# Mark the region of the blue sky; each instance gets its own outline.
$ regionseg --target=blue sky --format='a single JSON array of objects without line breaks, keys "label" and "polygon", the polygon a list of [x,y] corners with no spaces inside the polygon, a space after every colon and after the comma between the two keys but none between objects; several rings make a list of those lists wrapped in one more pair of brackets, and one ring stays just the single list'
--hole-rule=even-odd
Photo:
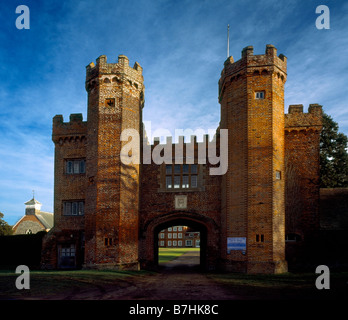
[{"label": "blue sky", "polygon": [[[348,134],[348,109],[347,100],[348,68],[348,1],[296,1],[205,0],[176,1],[164,0],[150,1],[114,0],[82,1],[20,0],[3,0],[0,7],[0,176],[0,211],[4,213],[6,222],[13,224],[24,214],[24,202],[31,199],[33,189],[37,198],[43,205],[42,210],[53,212],[54,146],[51,140],[52,118],[57,114],[62,114],[67,122],[71,113],[82,113],[86,121],[85,66],[104,53],[110,62],[116,62],[119,54],[127,55],[132,66],[136,60],[144,69],[145,95],[144,121],[151,121],[151,129],[166,128],[174,134],[174,129],[214,129],[219,125],[220,109],[218,101],[218,81],[226,56],[227,37],[226,30],[230,24],[230,53],[236,61],[240,59],[241,51],[245,46],[254,45],[254,54],[264,54],[266,44],[272,44],[288,58],[288,75],[285,92],[285,111],[290,104],[303,104],[306,112],[310,103],[319,103],[338,123],[341,132]],[[323,3],[330,8],[330,30],[319,30],[314,26],[318,15],[314,10]],[[14,24],[18,16],[15,12],[17,5],[27,5],[30,10],[30,30],[18,30]]]}]

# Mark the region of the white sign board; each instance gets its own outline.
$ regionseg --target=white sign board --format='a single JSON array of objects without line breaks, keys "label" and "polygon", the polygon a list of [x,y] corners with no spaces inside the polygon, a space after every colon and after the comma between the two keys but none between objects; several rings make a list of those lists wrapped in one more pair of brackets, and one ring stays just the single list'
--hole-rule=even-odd
[{"label": "white sign board", "polygon": [[227,252],[229,255],[231,251],[234,250],[246,251],[246,237],[228,237],[227,240]]}]

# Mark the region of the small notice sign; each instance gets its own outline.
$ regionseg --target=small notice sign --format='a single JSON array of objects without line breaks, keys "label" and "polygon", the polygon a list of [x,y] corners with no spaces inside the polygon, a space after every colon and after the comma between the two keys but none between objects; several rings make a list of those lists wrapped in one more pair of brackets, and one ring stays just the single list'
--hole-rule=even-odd
[{"label": "small notice sign", "polygon": [[229,255],[231,251],[234,250],[246,251],[246,237],[228,237],[227,240],[227,252]]}]

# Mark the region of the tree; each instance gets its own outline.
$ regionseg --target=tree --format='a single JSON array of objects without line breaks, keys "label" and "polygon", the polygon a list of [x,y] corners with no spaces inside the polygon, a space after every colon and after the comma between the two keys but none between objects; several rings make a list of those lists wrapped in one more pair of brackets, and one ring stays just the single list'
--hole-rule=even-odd
[{"label": "tree", "polygon": [[7,222],[3,220],[4,214],[0,212],[0,236],[7,235],[12,235],[12,228]]},{"label": "tree", "polygon": [[320,138],[320,163],[321,187],[325,188],[344,187],[348,187],[348,160],[347,145],[348,139],[346,135],[338,132],[339,126],[329,115],[323,113],[323,126]]}]

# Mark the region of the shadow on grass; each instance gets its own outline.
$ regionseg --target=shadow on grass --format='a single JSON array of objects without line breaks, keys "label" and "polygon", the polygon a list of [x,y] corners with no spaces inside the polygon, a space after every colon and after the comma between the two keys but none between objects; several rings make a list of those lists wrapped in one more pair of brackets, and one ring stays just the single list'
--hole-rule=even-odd
[{"label": "shadow on grass", "polygon": [[208,274],[207,276],[223,286],[239,295],[257,299],[294,299],[298,300],[323,299],[348,299],[348,272],[343,272],[339,273],[330,273],[330,289],[326,290],[319,290],[316,286],[316,280],[319,274],[311,273],[297,273],[299,274],[288,273],[272,275],[251,275],[231,273],[217,274]]},{"label": "shadow on grass", "polygon": [[58,271],[34,270],[30,271],[30,290],[18,290],[15,283],[20,274],[16,274],[14,270],[0,270],[0,299],[27,299],[40,297],[46,299],[54,298],[59,296],[63,297],[76,290],[80,291],[85,290],[90,290],[112,285],[123,287],[127,286],[131,283],[130,279],[135,277],[137,278],[147,276],[154,273],[147,271],[121,271],[107,270],[103,271],[97,270],[80,270]]}]

